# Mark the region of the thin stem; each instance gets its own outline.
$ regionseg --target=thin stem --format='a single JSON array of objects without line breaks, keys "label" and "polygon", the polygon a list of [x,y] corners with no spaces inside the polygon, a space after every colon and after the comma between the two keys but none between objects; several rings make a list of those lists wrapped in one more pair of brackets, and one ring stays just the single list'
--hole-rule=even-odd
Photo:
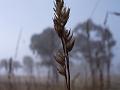
[{"label": "thin stem", "polygon": [[[61,39],[63,47],[64,53],[65,54],[65,46],[64,39],[62,37]],[[66,84],[68,90],[68,78],[66,72],[65,74]],[[65,65],[65,73],[66,71],[66,63]],[[66,57],[67,56],[65,56],[65,57]]]},{"label": "thin stem", "polygon": [[[67,54],[66,59],[67,59],[67,71],[68,71],[68,89],[70,90],[70,70],[69,70],[69,58]],[[68,53],[67,53],[68,54]]]},{"label": "thin stem", "polygon": [[63,46],[63,50],[64,50],[66,60],[67,72],[67,82],[68,90],[70,90],[70,75],[69,64],[69,60],[68,53],[66,48],[66,44],[65,43],[64,38],[61,38]]},{"label": "thin stem", "polygon": [[65,76],[66,86],[68,90],[68,85],[67,78],[67,74],[65,72]]}]

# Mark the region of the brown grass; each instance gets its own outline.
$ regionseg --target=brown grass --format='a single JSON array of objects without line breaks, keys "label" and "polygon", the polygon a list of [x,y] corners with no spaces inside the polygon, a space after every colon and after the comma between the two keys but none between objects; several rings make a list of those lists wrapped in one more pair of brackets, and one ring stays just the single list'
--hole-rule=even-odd
[{"label": "brown grass", "polygon": [[[48,88],[46,83],[43,82],[45,82],[44,79],[38,78],[34,78],[34,79],[30,77],[22,76],[17,77],[19,76],[17,76],[11,77],[11,80],[8,79],[7,76],[0,76],[0,90],[64,90],[64,84],[62,82],[58,84],[53,84],[51,83]],[[110,90],[120,90],[120,77],[118,76],[113,76],[112,78],[112,82],[111,86],[112,85]],[[81,82],[82,78],[80,79],[76,82],[74,83],[75,85],[76,86],[70,88],[73,90],[90,90],[90,86],[84,87],[82,83]],[[88,82],[90,83],[91,80],[89,78]],[[96,86],[96,90],[100,90],[97,88]],[[105,87],[104,90],[106,90]]]},{"label": "brown grass", "polygon": [[54,21],[54,28],[58,35],[61,40],[62,46],[63,47],[62,50],[59,50],[55,57],[56,60],[59,65],[59,67],[57,69],[59,73],[65,77],[67,90],[70,90],[70,77],[69,62],[69,53],[72,49],[74,45],[75,40],[73,38],[73,33],[71,36],[71,31],[66,29],[65,26],[69,18],[70,8],[67,9],[64,5],[64,0],[55,0],[55,4],[54,2],[55,6],[54,11],[55,11],[54,16],[53,23]]}]

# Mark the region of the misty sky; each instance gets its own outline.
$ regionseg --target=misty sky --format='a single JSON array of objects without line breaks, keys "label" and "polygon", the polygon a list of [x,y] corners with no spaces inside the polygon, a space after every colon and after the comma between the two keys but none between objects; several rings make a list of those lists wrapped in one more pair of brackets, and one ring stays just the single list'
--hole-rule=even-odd
[{"label": "misty sky", "polygon": [[[19,33],[21,29],[23,30],[22,37],[20,42],[20,46],[18,51],[18,55],[17,59],[19,59],[19,60],[25,55],[31,55],[31,51],[29,50],[30,38],[34,33],[38,33],[42,32],[42,30],[50,26],[53,27],[53,21],[52,23],[53,13],[53,0],[0,0],[0,59],[12,57],[14,57],[15,53],[16,44]],[[98,0],[65,0],[65,4],[71,8],[70,18],[68,23],[67,26],[69,28],[73,28],[80,22],[82,22],[86,20],[90,17],[96,2],[98,1]],[[98,24],[103,25],[104,18],[107,11],[115,11],[120,12],[120,0],[100,0],[98,5],[97,7],[91,18],[92,18],[94,22]],[[108,22],[107,24],[110,28],[113,33],[115,40],[116,38],[117,44],[114,50],[116,55],[115,56],[116,61],[119,61],[120,45],[120,36],[119,32],[120,26],[120,17],[117,17],[113,15],[111,15],[108,20]]]}]

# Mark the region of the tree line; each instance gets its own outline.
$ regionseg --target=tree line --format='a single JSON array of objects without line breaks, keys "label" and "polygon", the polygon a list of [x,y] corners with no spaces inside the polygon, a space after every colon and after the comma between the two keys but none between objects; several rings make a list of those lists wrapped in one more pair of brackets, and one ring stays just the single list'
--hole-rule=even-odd
[{"label": "tree line", "polygon": [[[93,89],[94,90],[98,85],[101,90],[105,87],[109,90],[111,82],[110,75],[111,67],[112,63],[112,59],[114,55],[113,52],[113,47],[115,46],[116,42],[113,36],[109,27],[107,27],[95,24],[92,20],[88,20],[86,21],[75,26],[76,27],[72,30],[74,34],[73,35],[75,38],[75,45],[73,48],[72,52],[70,53],[70,57],[74,59],[72,60],[70,60],[70,67],[71,69],[73,64],[75,67],[74,61],[79,61],[81,64],[84,60],[85,64],[85,68],[86,66],[89,70]],[[56,64],[54,56],[56,51],[57,51],[58,47],[61,47],[61,44],[59,44],[60,41],[53,29],[54,28],[49,27],[45,29],[44,29],[42,33],[32,35],[30,43],[30,46],[29,46],[34,55],[36,55],[42,60],[40,61],[35,63],[32,57],[30,56],[25,56],[22,61],[22,65],[19,61],[13,60],[11,57],[9,60],[5,59],[2,59],[0,62],[0,67],[5,69],[8,74],[9,75],[14,74],[14,71],[19,69],[20,68],[24,68],[25,72],[27,72],[28,75],[32,75],[34,71],[34,67],[38,67],[35,69],[40,69],[40,67],[45,66],[48,70],[48,76],[49,78],[49,74],[52,73],[53,77],[52,79],[56,82],[59,81],[59,77],[56,68]],[[104,83],[107,82],[107,85]],[[99,83],[97,82],[99,79]],[[85,71],[84,71],[84,72],[88,73]],[[104,77],[107,76],[107,78]]]}]

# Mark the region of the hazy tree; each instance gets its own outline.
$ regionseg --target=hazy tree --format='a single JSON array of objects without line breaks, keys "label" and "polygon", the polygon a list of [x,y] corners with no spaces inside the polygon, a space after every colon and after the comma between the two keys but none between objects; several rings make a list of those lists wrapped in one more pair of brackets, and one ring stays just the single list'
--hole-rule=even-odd
[{"label": "hazy tree", "polygon": [[119,70],[120,66],[120,62],[118,62],[116,66],[116,69],[119,76],[120,74],[120,68]]},{"label": "hazy tree", "polygon": [[42,66],[40,61],[36,62],[35,63],[35,69],[37,73],[38,77],[40,73],[40,70]]},{"label": "hazy tree", "polygon": [[0,67],[3,68],[8,72],[8,60],[6,59],[2,59],[0,62]]},{"label": "hazy tree", "polygon": [[30,75],[34,74],[33,73],[34,67],[34,62],[32,57],[30,56],[24,56],[23,61],[24,66],[24,70]]},{"label": "hazy tree", "polygon": [[110,32],[109,28],[104,28],[104,29],[101,34],[102,38],[104,52],[102,60],[103,59],[105,61],[107,73],[107,90],[111,89],[110,88],[111,81],[110,74],[111,67],[112,61],[113,55],[114,57],[112,50],[116,43],[116,42],[113,37],[112,33]]},{"label": "hazy tree", "polygon": [[13,61],[12,68],[14,68],[14,70],[17,70],[23,66],[19,63],[21,62],[16,61]]},{"label": "hazy tree", "polygon": [[[109,29],[105,29],[101,26],[95,24],[90,20],[87,21],[87,22],[79,24],[74,30],[76,34],[75,35],[77,39],[75,44],[76,46],[74,50],[74,52],[75,52],[79,53],[83,55],[85,59],[88,63],[90,67],[92,79],[92,85],[95,86],[96,82],[95,83],[96,72],[99,71],[99,75],[100,81],[101,90],[102,90],[104,86],[103,81],[103,73],[105,72],[103,72],[106,66],[107,66],[107,70],[108,74],[109,75],[110,64],[111,61],[110,58],[112,54],[113,56],[112,52],[112,48],[115,44],[115,41],[114,41],[111,33]],[[109,81],[110,79],[110,75],[109,77],[108,75]],[[109,41],[109,45],[108,44]],[[93,88],[95,88],[94,86]],[[109,47],[109,50],[108,48]]]},{"label": "hazy tree", "polygon": [[8,59],[10,60],[4,59],[2,59],[0,63],[0,67],[3,68],[5,68],[6,72],[7,70],[8,75],[14,74],[14,71],[19,69],[21,66],[20,62],[14,60],[13,62],[12,58]]},{"label": "hazy tree", "polygon": [[92,81],[93,88],[94,90],[96,85],[95,78],[96,77],[95,74],[96,70],[95,63],[93,57],[95,53],[93,51],[93,45],[91,45],[91,38],[92,40],[91,36],[91,32],[94,31],[95,31],[96,28],[101,28],[95,25],[92,24],[94,23],[90,20],[89,20],[86,22],[78,25],[74,30],[76,34],[76,39],[77,37],[76,44],[75,42],[76,47],[74,51],[77,52],[78,52],[83,55],[86,61],[89,65],[91,71]]},{"label": "hazy tree", "polygon": [[56,51],[56,49],[59,45],[58,46],[58,41],[59,41],[53,29],[54,28],[47,28],[40,34],[35,34],[32,36],[31,41],[30,47],[32,51],[36,54],[36,52],[38,56],[39,55],[42,59],[41,65],[44,65],[50,69],[51,66],[53,72],[54,78],[55,80],[55,76],[57,81],[58,77],[55,67],[54,60],[53,56],[55,51]]}]

